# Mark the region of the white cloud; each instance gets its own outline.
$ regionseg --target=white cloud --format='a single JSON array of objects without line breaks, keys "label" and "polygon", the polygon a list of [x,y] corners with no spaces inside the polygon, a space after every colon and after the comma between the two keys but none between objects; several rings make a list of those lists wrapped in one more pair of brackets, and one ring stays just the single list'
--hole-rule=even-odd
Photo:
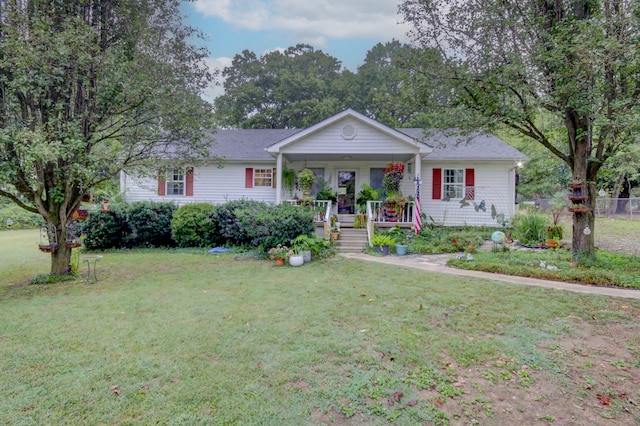
[{"label": "white cloud", "polygon": [[224,80],[221,73],[225,67],[231,66],[232,62],[232,58],[224,57],[219,57],[217,58],[206,58],[204,61],[210,72],[218,72],[213,84],[208,87],[202,97],[204,99],[211,102],[217,97],[224,94]]},{"label": "white cloud", "polygon": [[389,40],[393,38],[404,40],[409,27],[399,24],[400,17],[397,13],[397,3],[389,0],[321,0],[311,1],[289,0],[197,0],[195,7],[199,13],[219,18],[240,29],[255,30],[282,30],[292,32],[296,38],[309,43],[317,43],[321,47],[326,44],[327,39],[336,38],[340,39],[373,37],[382,40]]}]

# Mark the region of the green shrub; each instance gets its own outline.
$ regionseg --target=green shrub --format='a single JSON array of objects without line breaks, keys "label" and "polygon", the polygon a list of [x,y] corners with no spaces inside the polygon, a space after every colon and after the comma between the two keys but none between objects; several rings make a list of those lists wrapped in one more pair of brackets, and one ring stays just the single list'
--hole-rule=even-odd
[{"label": "green shrub", "polygon": [[180,247],[207,247],[217,244],[220,240],[217,233],[217,226],[214,217],[214,212],[216,208],[213,205],[205,203],[186,204],[173,213],[173,218],[171,224],[172,236],[176,243]]},{"label": "green shrub", "polygon": [[318,258],[324,258],[328,257],[334,253],[330,241],[322,239],[314,233],[308,235],[304,234],[298,236],[291,241],[291,247],[295,249],[296,251],[307,250],[311,251],[312,255]]},{"label": "green shrub", "polygon": [[121,248],[125,246],[125,237],[131,233],[131,231],[126,221],[127,205],[112,205],[109,212],[105,212],[99,211],[94,213],[90,213],[88,219],[81,224],[80,231],[85,234],[84,247],[89,250],[103,250],[111,248]]},{"label": "green shrub", "polygon": [[265,251],[280,244],[287,245],[299,235],[308,235],[314,232],[314,210],[287,204],[274,205],[263,203],[237,210],[237,218],[249,240],[249,244],[262,247]]},{"label": "green shrub", "polygon": [[234,200],[217,206],[211,217],[217,225],[218,233],[218,237],[221,238],[229,244],[242,246],[250,243],[251,238],[247,235],[243,226],[239,221],[236,212],[237,210],[251,208],[258,208],[257,205],[264,205],[265,203],[256,201],[241,199],[243,200]]},{"label": "green shrub", "polygon": [[513,234],[514,238],[523,245],[536,246],[544,242],[549,224],[549,218],[545,215],[534,213],[530,213],[526,214],[520,214],[515,217],[512,223],[514,229]]},{"label": "green shrub", "polygon": [[174,203],[168,202],[136,202],[128,206],[126,214],[126,219],[131,232],[127,234],[124,242],[127,247],[170,247],[175,245],[171,233],[171,222],[173,214],[177,207]]},{"label": "green shrub", "polygon": [[[4,203],[0,208],[0,229],[19,229],[38,228],[44,224],[43,218],[38,214],[29,212],[22,208],[12,202],[8,203]],[[9,227],[6,220],[11,219],[12,224]]]},{"label": "green shrub", "polygon": [[478,247],[483,244],[483,241],[490,238],[490,233],[494,231],[494,228],[488,229],[480,227],[423,227],[419,234],[415,236],[409,244],[409,248],[412,253],[432,254],[445,253],[451,253],[469,250],[471,246]]}]

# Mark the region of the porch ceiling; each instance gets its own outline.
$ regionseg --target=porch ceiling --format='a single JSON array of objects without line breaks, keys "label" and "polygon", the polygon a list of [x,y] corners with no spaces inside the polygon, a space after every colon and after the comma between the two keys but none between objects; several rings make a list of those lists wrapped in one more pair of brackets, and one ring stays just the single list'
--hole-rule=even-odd
[{"label": "porch ceiling", "polygon": [[355,153],[351,154],[347,153],[333,154],[319,153],[305,154],[299,153],[291,154],[283,153],[283,158],[288,161],[292,162],[303,161],[329,161],[333,162],[338,161],[388,161],[386,162],[395,161],[406,162],[414,159],[414,154],[407,153],[381,154],[365,154]]}]

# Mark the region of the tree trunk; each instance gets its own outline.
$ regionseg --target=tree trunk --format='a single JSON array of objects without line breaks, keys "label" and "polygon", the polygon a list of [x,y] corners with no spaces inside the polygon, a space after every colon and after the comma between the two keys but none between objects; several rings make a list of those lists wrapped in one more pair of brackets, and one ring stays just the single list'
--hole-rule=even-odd
[{"label": "tree trunk", "polygon": [[51,262],[50,275],[67,275],[71,274],[71,269],[70,265],[72,249],[66,246],[67,233],[66,232],[66,224],[58,223],[57,228],[57,236],[58,246],[57,250],[51,253]]},{"label": "tree trunk", "polygon": [[589,119],[573,113],[569,113],[567,123],[572,125],[567,127],[572,130],[569,137],[575,141],[573,145],[574,152],[572,158],[573,161],[571,165],[573,179],[583,183],[583,190],[589,198],[583,203],[589,207],[589,212],[574,212],[573,223],[572,253],[575,261],[585,257],[591,258],[595,257],[594,232],[594,217],[596,198],[595,182],[597,177],[597,168],[590,164],[589,160],[591,148],[591,141],[589,138]]},{"label": "tree trunk", "polygon": [[71,271],[70,265],[72,249],[67,247],[63,240],[59,245],[57,250],[51,253],[51,266],[50,275],[69,275]]}]

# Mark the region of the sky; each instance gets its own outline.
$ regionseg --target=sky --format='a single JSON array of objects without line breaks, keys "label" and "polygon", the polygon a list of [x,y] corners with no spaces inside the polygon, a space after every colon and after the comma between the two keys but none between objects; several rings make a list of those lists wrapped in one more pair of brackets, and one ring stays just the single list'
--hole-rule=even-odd
[{"label": "sky", "polygon": [[[182,9],[186,17],[186,23],[203,31],[208,39],[206,45],[210,53],[207,63],[210,68],[221,69],[230,65],[233,57],[245,50],[250,50],[260,56],[271,51],[282,49],[301,43],[306,43],[340,60],[343,67],[355,72],[362,63],[368,50],[379,42],[385,43],[395,38],[403,42],[407,41],[408,25],[400,23],[401,18],[397,13],[397,2],[393,0],[197,0],[193,2],[184,3]],[[223,90],[220,86],[211,89],[207,96],[212,98],[221,94]]]}]

